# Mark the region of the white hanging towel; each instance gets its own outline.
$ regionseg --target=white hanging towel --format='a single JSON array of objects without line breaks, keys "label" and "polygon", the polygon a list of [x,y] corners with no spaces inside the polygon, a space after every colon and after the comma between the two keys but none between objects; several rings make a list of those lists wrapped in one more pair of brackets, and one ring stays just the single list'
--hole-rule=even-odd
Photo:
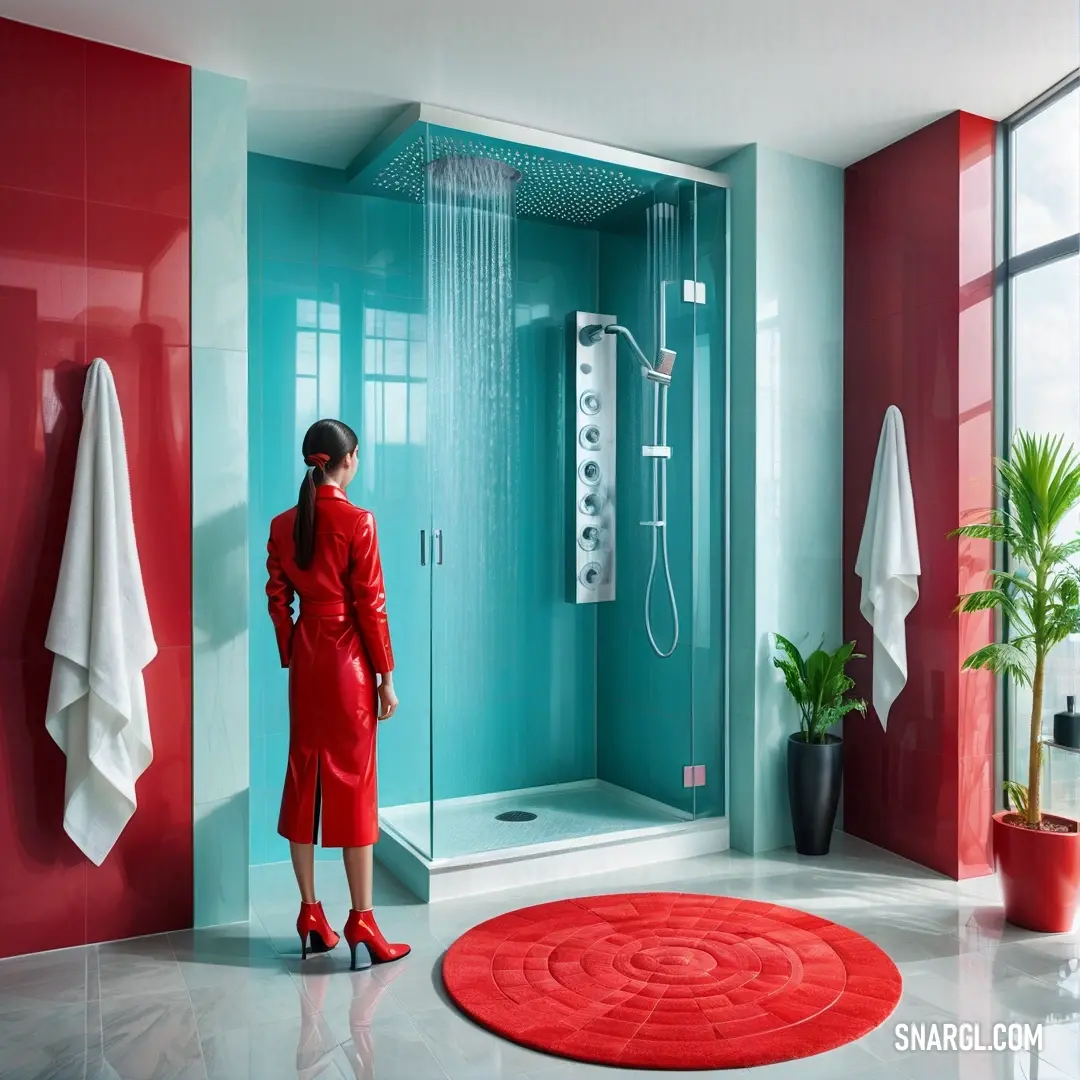
[{"label": "white hanging towel", "polygon": [[113,376],[104,360],[96,359],[89,368],[83,395],[83,423],[78,446],[74,486],[59,577],[46,642],[54,657],[46,719],[47,730],[67,757],[64,826],[69,836],[95,865],[101,865],[137,808],[136,783],[154,756],[142,671],[157,654],[144,590],[135,537],[122,419]]},{"label": "white hanging towel", "polygon": [[876,456],[867,511],[855,571],[862,580],[860,611],[873,628],[873,679],[872,704],[885,730],[890,709],[907,682],[906,619],[918,600],[921,567],[903,417],[897,406],[890,406],[886,413]]}]

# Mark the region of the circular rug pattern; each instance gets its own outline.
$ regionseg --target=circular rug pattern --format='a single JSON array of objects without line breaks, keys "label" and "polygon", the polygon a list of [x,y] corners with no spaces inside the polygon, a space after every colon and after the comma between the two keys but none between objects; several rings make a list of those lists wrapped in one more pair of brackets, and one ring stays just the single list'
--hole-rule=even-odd
[{"label": "circular rug pattern", "polygon": [[743,899],[679,893],[633,893],[570,899],[512,911],[477,926],[458,939],[443,958],[443,981],[452,999],[469,1017],[503,1037],[536,1050],[594,1064],[651,1069],[718,1069],[756,1066],[814,1055],[860,1038],[886,1020],[899,1002],[903,982],[897,967],[879,947],[850,929],[795,909]]}]

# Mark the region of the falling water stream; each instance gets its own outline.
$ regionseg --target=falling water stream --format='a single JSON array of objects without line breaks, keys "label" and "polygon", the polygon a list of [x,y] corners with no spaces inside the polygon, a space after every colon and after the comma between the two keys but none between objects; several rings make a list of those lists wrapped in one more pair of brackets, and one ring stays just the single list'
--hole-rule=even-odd
[{"label": "falling water stream", "polygon": [[[650,562],[644,604],[645,629],[653,652],[663,660],[673,655],[679,640],[679,617],[669,549],[668,463],[655,458],[651,462],[651,502],[649,521],[666,520],[662,528],[649,528]],[[677,281],[679,264],[679,204],[660,199],[647,208],[647,304],[642,310],[651,310],[653,353],[658,356],[661,347],[668,347],[666,295],[668,284]],[[651,397],[652,420],[643,417],[643,432],[653,431],[653,442],[666,443],[668,400],[668,390],[655,385],[643,397],[643,404]],[[659,625],[670,625],[670,636],[663,632],[663,644],[658,643],[654,617],[659,619]],[[664,585],[658,586],[658,571],[662,571],[667,597],[663,601]]]},{"label": "falling water stream", "polygon": [[460,738],[465,737],[477,708],[498,708],[513,679],[514,653],[510,625],[517,597],[519,507],[520,388],[513,301],[515,187],[521,174],[501,162],[479,157],[451,156],[434,161],[428,168],[426,210],[429,340],[436,354],[430,406],[433,428],[434,528],[443,532],[444,562],[434,577],[433,642],[445,641],[451,664],[469,690],[446,686],[438,694]]},{"label": "falling water stream", "polygon": [[680,217],[678,203],[659,200],[646,208],[647,263],[646,302],[642,309],[650,312],[652,321],[651,336],[654,356],[662,345],[666,345],[661,325],[665,282],[674,282],[678,279]]}]

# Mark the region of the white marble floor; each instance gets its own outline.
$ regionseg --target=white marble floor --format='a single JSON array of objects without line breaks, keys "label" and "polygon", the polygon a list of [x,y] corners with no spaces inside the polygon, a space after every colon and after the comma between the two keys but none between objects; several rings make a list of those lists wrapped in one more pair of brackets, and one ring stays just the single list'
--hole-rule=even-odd
[{"label": "white marble floor", "polygon": [[[1048,938],[1004,925],[993,880],[958,885],[841,835],[828,858],[802,861],[790,851],[752,858],[732,853],[442,905],[422,906],[385,877],[378,888],[379,918],[389,936],[410,940],[415,952],[396,965],[350,974],[345,946],[301,965],[293,924],[297,907],[287,866],[254,870],[251,924],[0,961],[0,1078],[12,1080],[269,1080],[298,1078],[398,1080],[572,1080],[646,1074],[598,1068],[547,1057],[505,1042],[468,1022],[447,1003],[439,979],[439,956],[460,932],[494,914],[544,899],[635,889],[670,889],[742,896],[797,906],[853,927],[881,945],[899,965],[905,980],[903,999],[891,1020],[860,1042],[818,1057],[732,1074],[762,1080],[1080,1080],[1080,933]],[[898,1052],[894,1024],[949,1022],[990,1026],[999,1022],[1045,1025],[1041,1053]],[[320,890],[329,914],[340,924],[348,908],[343,877],[337,866],[319,864]]]}]

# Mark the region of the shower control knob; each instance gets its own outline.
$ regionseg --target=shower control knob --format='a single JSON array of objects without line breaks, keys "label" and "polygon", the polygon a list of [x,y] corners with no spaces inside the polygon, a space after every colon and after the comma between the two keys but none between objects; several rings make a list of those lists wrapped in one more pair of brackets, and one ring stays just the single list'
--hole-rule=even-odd
[{"label": "shower control knob", "polygon": [[603,497],[597,493],[589,493],[582,498],[580,502],[580,510],[585,514],[591,516],[597,516],[601,513],[604,503]]},{"label": "shower control knob", "polygon": [[590,590],[595,588],[599,585],[602,574],[602,569],[599,563],[592,562],[583,567],[579,575],[579,580],[582,585]]},{"label": "shower control knob", "polygon": [[580,530],[578,537],[578,543],[581,548],[587,552],[595,551],[599,546],[600,542],[600,530],[594,526],[586,526]]}]

